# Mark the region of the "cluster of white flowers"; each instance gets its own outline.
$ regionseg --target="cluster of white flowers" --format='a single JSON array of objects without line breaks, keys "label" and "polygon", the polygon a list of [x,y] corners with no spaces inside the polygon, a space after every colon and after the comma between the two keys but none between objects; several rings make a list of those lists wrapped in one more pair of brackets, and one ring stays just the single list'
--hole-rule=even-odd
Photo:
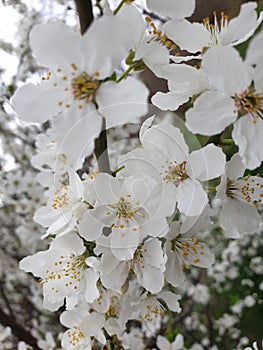
[{"label": "cluster of white flowers", "polygon": [[[213,25],[207,19],[202,23],[191,23],[186,18],[192,15],[195,7],[195,0],[146,0],[148,8],[152,13],[168,18],[159,29],[151,17],[146,16],[129,0],[123,0],[113,12],[105,5],[104,15],[94,21],[82,36],[64,24],[55,22],[34,26],[30,34],[30,43],[37,60],[49,69],[39,85],[28,83],[17,89],[12,99],[14,110],[24,122],[38,123],[49,122],[50,127],[46,133],[39,136],[37,142],[38,153],[32,157],[32,163],[39,171],[37,178],[44,188],[42,196],[34,191],[35,185],[24,178],[23,183],[32,200],[41,204],[34,215],[34,220],[44,228],[43,238],[50,237],[50,249],[25,257],[20,263],[20,268],[38,277],[43,288],[43,307],[53,312],[65,306],[59,322],[69,329],[62,336],[62,348],[69,350],[92,349],[94,344],[109,346],[117,344],[125,349],[143,349],[148,338],[159,329],[166,311],[181,313],[178,290],[182,288],[191,267],[211,268],[215,258],[207,244],[197,236],[200,231],[209,230],[212,217],[218,216],[218,224],[230,239],[261,231],[262,223],[259,212],[263,196],[263,179],[248,172],[259,167],[263,159],[263,104],[262,45],[255,44],[262,39],[262,32],[251,41],[244,61],[234,47],[251,37],[263,19],[263,14],[257,15],[255,2],[250,2],[243,5],[238,16],[230,21],[224,14],[220,20],[215,16]],[[145,69],[168,82],[168,92],[157,92],[150,101],[159,109],[175,111],[190,99],[193,103],[186,113],[186,128],[179,123],[159,122],[148,110],[149,91],[136,72]],[[147,115],[139,130],[138,144],[125,154],[113,152],[114,168],[107,167],[108,156],[105,147],[101,146],[106,137],[105,128],[121,127],[126,123],[137,123]],[[221,142],[214,143],[208,137],[201,148],[191,147],[190,132],[207,136],[221,135],[231,124],[233,141],[239,149],[228,162]],[[198,280],[187,292],[194,302],[206,305],[210,297],[208,288]],[[179,334],[172,343],[162,336],[158,336],[154,345],[160,349],[183,349],[183,337]],[[236,316],[227,315],[218,320],[219,335],[236,323]],[[20,185],[20,176],[10,174],[10,192]],[[132,320],[141,323],[141,329],[126,327]],[[188,51],[188,57],[177,54],[178,48]],[[202,344],[216,350],[205,338]],[[201,345],[193,344],[191,349],[199,349]],[[211,199],[218,207],[211,209]],[[99,163],[91,159],[94,152]],[[248,298],[242,307],[252,303]],[[195,66],[187,63],[197,60]]]}]

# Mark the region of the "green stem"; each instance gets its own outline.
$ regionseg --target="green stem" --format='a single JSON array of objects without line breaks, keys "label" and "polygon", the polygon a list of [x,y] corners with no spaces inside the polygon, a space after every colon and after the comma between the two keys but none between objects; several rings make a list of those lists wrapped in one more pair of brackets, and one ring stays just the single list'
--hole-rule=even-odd
[{"label": "green stem", "polygon": [[122,0],[117,7],[113,12],[113,13],[115,16],[126,2],[126,0]]},{"label": "green stem", "polygon": [[118,83],[128,76],[129,73],[138,66],[142,63],[142,60],[138,60],[140,61],[136,61],[136,63],[132,65],[118,78],[116,82]]},{"label": "green stem", "polygon": [[233,139],[221,139],[220,142],[221,144],[230,145],[234,144],[234,143]]},{"label": "green stem", "polygon": [[112,172],[112,176],[116,176],[116,174],[125,168],[125,165],[122,166]]},{"label": "green stem", "polygon": [[131,66],[118,78],[117,83],[118,83],[122,80],[127,77],[129,73],[133,70],[136,65],[132,65],[134,66]]}]

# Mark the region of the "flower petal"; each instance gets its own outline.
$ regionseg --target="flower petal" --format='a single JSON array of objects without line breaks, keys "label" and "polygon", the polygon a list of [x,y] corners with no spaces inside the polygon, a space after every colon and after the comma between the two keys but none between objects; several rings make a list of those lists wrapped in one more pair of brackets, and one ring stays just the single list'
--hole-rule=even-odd
[{"label": "flower petal", "polygon": [[257,6],[256,2],[251,2],[242,5],[238,16],[234,18],[229,22],[227,26],[222,29],[219,35],[219,40],[222,45],[236,45],[241,43],[247,40],[251,36],[252,36],[255,31],[262,21],[262,16],[258,21],[257,16],[256,8]]},{"label": "flower petal", "polygon": [[199,181],[192,179],[186,179],[180,183],[177,189],[176,199],[178,203],[178,209],[184,214],[188,216],[196,216],[202,213],[204,209],[208,202],[208,198]]},{"label": "flower petal", "polygon": [[229,96],[232,96],[236,93],[240,93],[244,91],[250,84],[252,79],[252,68],[248,66],[245,62],[243,62],[237,50],[231,47],[225,47],[217,45],[211,48],[203,55],[202,66],[208,74],[211,84],[218,90],[224,92]]},{"label": "flower petal", "polygon": [[257,211],[255,207],[242,201],[234,199],[228,199],[224,204],[222,209],[220,213],[219,221],[220,225],[224,230],[226,232],[226,236],[230,238],[240,238],[240,235],[245,233],[247,234],[251,234],[259,230],[261,223],[261,218]]},{"label": "flower petal", "polygon": [[79,169],[82,165],[85,158],[93,152],[94,148],[94,141],[101,131],[102,119],[101,115],[96,112],[90,112],[83,116],[77,109],[72,109],[63,113],[53,120],[52,126],[55,137],[57,141],[57,154],[65,154],[69,164],[75,169]]},{"label": "flower petal", "polygon": [[263,120],[259,118],[254,119],[247,115],[242,117],[234,124],[234,128],[232,134],[233,139],[239,148],[239,154],[242,159],[244,166],[249,169],[254,169],[261,165],[263,158]]},{"label": "flower petal", "polygon": [[147,0],[146,4],[149,9],[154,12],[161,15],[166,17],[167,16],[171,18],[182,18],[191,16],[193,14],[195,7],[195,1],[193,0],[184,0],[183,2],[180,0]]},{"label": "flower petal", "polygon": [[193,108],[189,109],[186,113],[186,126],[191,132],[209,136],[217,134],[221,132],[229,125],[235,121],[237,117],[237,111],[235,111],[235,107],[234,100],[229,97],[223,93],[215,91],[206,91],[196,100]]},{"label": "flower petal", "polygon": [[117,83],[110,81],[103,84],[98,91],[96,99],[99,106],[100,113],[105,116],[107,128],[109,128],[121,125],[121,126],[125,123],[138,121],[140,117],[144,116],[148,110],[148,103],[147,103],[149,91],[144,84],[135,78],[130,77],[123,81]]},{"label": "flower petal", "polygon": [[80,45],[81,37],[74,32],[72,28],[62,23],[48,23],[34,26],[30,34],[30,43],[33,50],[37,58],[42,64],[46,66],[54,69],[59,68],[68,71],[71,67],[70,65],[74,63],[77,67],[79,65],[81,56],[80,55]]},{"label": "flower petal", "polygon": [[184,95],[180,94],[180,91],[174,91],[166,93],[158,92],[153,96],[151,100],[153,104],[162,110],[169,110],[173,111],[177,110],[180,106],[189,100],[190,96],[188,95]]},{"label": "flower petal", "polygon": [[114,69],[120,65],[122,59],[126,57],[131,46],[131,39],[128,30],[122,20],[118,20],[118,16],[103,16],[92,24],[82,38],[81,47],[81,52],[84,58],[85,58],[83,68],[89,75],[94,75],[95,72],[99,73],[99,79],[102,80],[112,75]]},{"label": "flower petal", "polygon": [[68,96],[62,88],[56,87],[56,91],[50,81],[45,81],[39,85],[35,85],[31,83],[26,84],[17,90],[16,91],[12,99],[12,103],[15,111],[21,119],[28,122],[32,122],[43,123],[48,119],[56,116],[62,109],[59,103],[67,101]]},{"label": "flower petal", "polygon": [[168,37],[174,41],[182,50],[186,50],[193,53],[202,51],[202,47],[208,47],[210,36],[209,32],[202,23],[192,23],[184,19],[179,20],[173,20],[166,22],[164,26],[164,30]]},{"label": "flower petal", "polygon": [[233,180],[236,179],[241,178],[244,174],[246,168],[245,167],[239,154],[237,153],[232,156],[231,160],[227,162],[226,167],[226,173],[227,177]]},{"label": "flower petal", "polygon": [[175,160],[179,163],[186,159],[188,155],[188,147],[184,139],[182,132],[177,128],[172,125],[163,123],[164,124],[159,124],[148,129],[144,134],[141,140],[142,146],[152,152],[161,152],[166,156],[163,162],[164,164],[166,159]]},{"label": "flower petal", "polygon": [[140,243],[140,234],[139,230],[134,231],[132,228],[125,228],[121,229],[117,228],[112,228],[111,239],[111,248],[112,252],[116,257],[118,259],[122,261],[125,260],[131,260],[133,257],[134,253],[137,248],[139,243]]},{"label": "flower petal", "polygon": [[213,144],[208,144],[208,145],[196,151],[193,151],[190,155],[190,165],[192,169],[193,173],[193,177],[201,181],[209,180],[220,176],[224,172],[224,168],[226,163],[226,157],[221,148],[217,147]]}]

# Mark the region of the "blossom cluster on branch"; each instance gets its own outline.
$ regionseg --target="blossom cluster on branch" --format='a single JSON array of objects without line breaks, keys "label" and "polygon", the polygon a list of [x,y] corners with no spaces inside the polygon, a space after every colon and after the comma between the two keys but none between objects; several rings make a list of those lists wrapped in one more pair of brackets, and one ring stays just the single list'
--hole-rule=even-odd
[{"label": "blossom cluster on branch", "polygon": [[[157,348],[161,350],[169,349],[198,348],[185,343],[181,334],[170,342],[158,332],[164,323],[168,328],[171,315],[177,314],[178,319],[196,301],[206,306],[210,296],[202,279],[203,269],[207,268],[218,289],[221,281],[212,276],[218,265],[214,266],[217,239],[211,235],[216,226],[224,232],[224,238],[248,240],[254,235],[261,243],[263,182],[262,177],[254,172],[263,161],[263,69],[262,30],[251,39],[263,19],[263,13],[257,13],[255,1],[243,4],[238,16],[230,21],[225,14],[198,23],[188,21],[195,8],[195,0],[147,0],[147,16],[130,0],[122,0],[114,10],[105,3],[102,16],[94,20],[82,36],[64,23],[52,22],[34,26],[30,33],[30,44],[36,58],[48,70],[38,85],[27,83],[16,90],[12,98],[13,109],[24,123],[48,123],[48,129],[37,137],[37,153],[31,157],[32,164],[38,171],[37,180],[43,187],[43,195],[39,200],[34,191],[37,185],[32,182],[26,192],[39,201],[33,219],[44,228],[42,238],[48,238],[49,248],[23,258],[20,263],[20,268],[38,278],[43,289],[43,307],[51,312],[63,308],[59,322],[68,329],[62,334],[61,347],[68,350]],[[127,123],[127,138],[138,131],[140,136],[123,151],[121,143],[116,142],[114,150],[106,146],[112,135],[108,129],[121,128]],[[167,81],[167,92],[157,91],[152,97],[140,74],[148,69],[157,77]],[[232,326],[237,323],[235,316],[226,314],[219,319],[216,326],[219,334],[224,334],[227,321]],[[190,302],[179,303],[193,265],[195,286],[187,291]],[[165,111],[176,111],[183,105],[185,112],[185,123],[178,117],[161,117]],[[235,47],[251,38],[244,59]],[[203,345],[205,349],[219,349],[211,336]],[[246,299],[234,309],[233,313],[241,312],[252,300]],[[222,257],[222,269],[230,269],[226,255]],[[230,155],[226,148],[229,144],[238,146]],[[247,343],[240,341],[237,345],[242,350]],[[163,19],[159,25],[154,19],[155,15]]]}]

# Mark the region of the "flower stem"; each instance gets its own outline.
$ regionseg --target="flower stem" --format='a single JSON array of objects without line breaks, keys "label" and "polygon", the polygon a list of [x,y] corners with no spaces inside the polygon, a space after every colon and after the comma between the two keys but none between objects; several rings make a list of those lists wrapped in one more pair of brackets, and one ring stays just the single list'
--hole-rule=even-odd
[{"label": "flower stem", "polygon": [[116,176],[116,174],[125,168],[125,165],[122,166],[118,168],[112,172],[112,176]]},{"label": "flower stem", "polygon": [[130,66],[117,80],[117,84],[118,83],[126,77],[127,77],[130,72],[134,69],[135,65],[134,66]]},{"label": "flower stem", "polygon": [[233,139],[222,139],[221,138],[220,143],[227,145],[231,145],[235,143],[234,142]]},{"label": "flower stem", "polygon": [[142,60],[138,60],[137,62],[132,65],[124,72],[123,73],[117,80],[116,82],[118,83],[128,76],[129,73],[138,66],[142,63]]},{"label": "flower stem", "polygon": [[113,13],[115,16],[126,2],[126,0],[122,0],[117,7],[113,12]]}]

